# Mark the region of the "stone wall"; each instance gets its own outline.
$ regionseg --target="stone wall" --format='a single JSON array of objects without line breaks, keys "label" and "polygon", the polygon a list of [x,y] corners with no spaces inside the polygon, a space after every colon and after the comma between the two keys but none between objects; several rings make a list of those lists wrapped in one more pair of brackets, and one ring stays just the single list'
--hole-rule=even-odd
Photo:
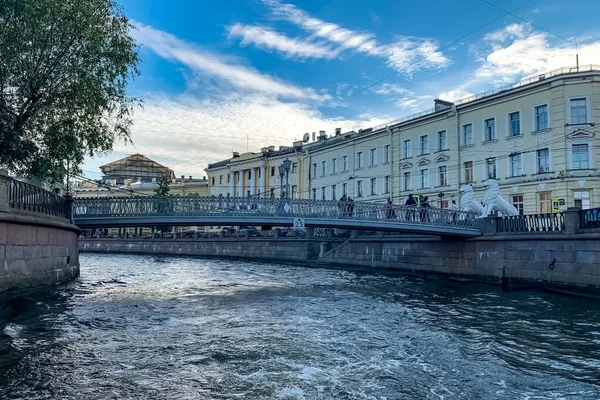
[{"label": "stone wall", "polygon": [[600,293],[600,234],[529,234],[487,237],[465,240],[452,240],[419,236],[404,236],[376,238],[351,238],[327,251],[324,241],[283,238],[195,239],[81,239],[80,246],[81,251],[165,254],[229,257],[279,261],[300,262],[313,266],[349,268],[377,272],[399,272],[431,276],[437,275],[457,279],[517,286],[523,285],[579,293]]},{"label": "stone wall", "polygon": [[0,213],[0,293],[30,289],[40,286],[51,285],[68,281],[79,275],[79,262],[77,242],[78,238],[78,232],[77,228],[69,224],[57,222],[50,222],[46,219],[32,216],[17,216]]}]

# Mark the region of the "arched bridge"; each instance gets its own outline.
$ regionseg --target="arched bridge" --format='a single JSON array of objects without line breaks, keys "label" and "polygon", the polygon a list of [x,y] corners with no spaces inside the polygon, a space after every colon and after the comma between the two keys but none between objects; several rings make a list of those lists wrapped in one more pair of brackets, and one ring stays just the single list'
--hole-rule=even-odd
[{"label": "arched bridge", "polygon": [[183,226],[293,226],[295,219],[300,218],[305,227],[347,229],[402,232],[461,237],[473,237],[481,235],[481,231],[475,228],[476,214],[469,212],[432,208],[420,208],[408,206],[390,206],[380,203],[358,202],[322,201],[302,199],[238,198],[218,196],[205,197],[191,196],[78,198],[74,200],[74,223],[82,228],[135,227],[168,225]]}]

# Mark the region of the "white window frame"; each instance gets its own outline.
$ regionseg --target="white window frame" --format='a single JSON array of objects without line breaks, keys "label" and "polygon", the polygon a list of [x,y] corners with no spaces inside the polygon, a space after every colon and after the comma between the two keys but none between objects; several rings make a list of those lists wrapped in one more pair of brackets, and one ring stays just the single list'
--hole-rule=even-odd
[{"label": "white window frame", "polygon": [[[552,164],[551,161],[551,152],[549,147],[545,147],[543,148],[537,149],[535,152],[535,156],[536,174],[539,174],[550,173]],[[543,150],[547,150],[547,164],[548,170],[544,172],[541,172],[540,169],[539,156],[539,152]]]},{"label": "white window frame", "polygon": [[337,158],[333,158],[332,161],[332,173],[335,174],[337,173]]},{"label": "white window frame", "polygon": [[[497,140],[497,129],[496,118],[494,117],[488,117],[490,118],[485,118],[483,121],[483,133],[484,137],[483,138],[483,142],[489,142]],[[493,134],[491,138],[489,140],[487,139],[486,122],[492,120],[493,120]]]},{"label": "white window frame", "polygon": [[407,139],[403,141],[403,158],[411,158],[412,156],[412,148],[411,139]]},{"label": "white window frame", "polygon": [[377,148],[371,148],[369,153],[370,157],[369,162],[371,163],[368,165],[372,166],[376,166],[377,164]]},{"label": "white window frame", "polygon": [[420,189],[425,189],[429,188],[429,169],[421,169],[419,172],[419,181]]},{"label": "white window frame", "polygon": [[363,152],[357,152],[356,156],[357,164],[356,168],[358,169],[363,168]]},{"label": "white window frame", "polygon": [[580,189],[576,189],[578,190],[573,190],[573,206],[574,204],[576,199],[577,201],[576,194],[577,193],[587,193],[588,197],[588,207],[586,208],[583,203],[583,198],[581,198],[582,202],[582,209],[589,209],[593,208],[592,200],[593,198],[591,191],[592,190]]},{"label": "white window frame", "polygon": [[317,177],[317,163],[313,163],[312,166],[313,166],[312,177],[315,178]]},{"label": "white window frame", "polygon": [[[464,183],[471,183],[475,181],[474,176],[474,169],[475,171],[474,165],[474,161],[472,160],[466,160],[468,161],[464,161],[462,166],[463,180]],[[471,180],[467,182],[466,165],[464,165],[468,162],[472,163],[471,164],[471,169],[470,167],[471,173]]]},{"label": "white window frame", "polygon": [[331,188],[332,200],[336,200],[337,198],[336,188],[336,184],[333,184]]},{"label": "white window frame", "polygon": [[[498,168],[497,157],[489,157],[484,159],[484,175],[486,180],[489,179],[498,179]],[[488,173],[488,160],[494,160],[494,163],[495,177],[490,177]]]},{"label": "white window frame", "polygon": [[[461,134],[461,138],[462,146],[470,146],[474,145],[474,129],[473,131],[474,123],[470,122],[462,125]],[[465,128],[468,126],[472,127],[471,128],[470,135],[470,143],[466,143]]]},{"label": "white window frame", "polygon": [[386,176],[384,176],[384,194],[389,194],[390,192],[390,176],[388,175]]},{"label": "white window frame", "polygon": [[384,148],[384,163],[386,163],[386,164],[390,162],[390,152],[391,146],[389,145],[385,145]]},{"label": "white window frame", "polygon": [[372,196],[376,196],[377,194],[377,178],[370,178],[370,195]]},{"label": "white window frame", "polygon": [[322,187],[321,190],[321,200],[326,200],[326,187]]},{"label": "white window frame", "polygon": [[[514,153],[514,154],[508,156],[508,177],[518,177],[523,175],[523,158],[522,153]],[[516,170],[512,168],[515,165],[519,167]]]},{"label": "white window frame", "polygon": [[[570,143],[569,160],[569,169],[576,171],[583,171],[591,169],[594,164],[593,159],[592,142],[588,141],[578,141]],[[577,145],[587,145],[588,160],[588,164],[587,168],[576,169],[574,166],[573,147]]]},{"label": "white window frame", "polygon": [[316,195],[316,188],[312,188],[313,201],[314,200],[316,201],[317,200]]},{"label": "white window frame", "polygon": [[[551,124],[550,115],[551,117],[550,111],[550,107],[549,103],[542,103],[533,106],[532,113],[533,129],[534,127],[533,132],[542,132],[547,130],[550,128]],[[547,107],[546,108],[546,128],[539,129],[537,122],[537,111],[536,113],[537,108],[541,107],[543,106]]]},{"label": "white window frame", "polygon": [[347,163],[347,159],[348,159],[347,155],[344,155],[342,158],[342,168],[343,168],[342,172],[346,172],[348,171],[347,167],[348,167]]},{"label": "white window frame", "polygon": [[403,182],[404,190],[412,190],[412,176],[411,171],[407,171],[403,173]]},{"label": "white window frame", "polygon": [[[516,111],[512,111],[507,114],[507,124],[508,134],[507,136],[511,138],[514,137],[518,137],[522,136],[522,114],[520,110],[514,110]],[[518,133],[515,135],[512,134],[512,126],[511,115],[515,114],[518,113]]]},{"label": "white window frame", "polygon": [[[446,165],[439,165],[437,169],[438,175],[437,180],[438,178],[438,186],[447,186],[449,185],[448,180],[448,166]],[[443,171],[444,178],[444,182],[442,182],[442,173],[441,169],[444,168],[444,173]]]},{"label": "white window frame", "polygon": [[342,186],[342,195],[347,195],[347,183],[343,183]]},{"label": "white window frame", "polygon": [[[421,135],[419,138],[419,150],[420,156],[424,155],[429,154],[429,135],[427,134],[425,135]],[[424,138],[427,140],[423,141],[423,139]]]},{"label": "white window frame", "polygon": [[358,180],[357,182],[356,189],[356,193],[357,193],[356,197],[363,197],[363,191],[362,184],[362,180]]},{"label": "white window frame", "polygon": [[324,160],[322,161],[321,162],[321,176],[326,176],[327,172],[327,162],[328,161]]},{"label": "white window frame", "polygon": [[567,120],[569,125],[578,125],[572,123],[571,110],[571,101],[574,100],[581,99],[585,99],[586,103],[586,122],[580,123],[577,124],[587,124],[591,123],[591,106],[590,97],[587,95],[582,95],[580,96],[572,96],[567,99]]},{"label": "white window frame", "polygon": [[[444,129],[437,132],[437,139],[438,151],[448,150],[448,141],[447,130]],[[444,145],[442,149],[441,140],[442,136],[444,139]],[[443,137],[442,135],[443,133]]]}]

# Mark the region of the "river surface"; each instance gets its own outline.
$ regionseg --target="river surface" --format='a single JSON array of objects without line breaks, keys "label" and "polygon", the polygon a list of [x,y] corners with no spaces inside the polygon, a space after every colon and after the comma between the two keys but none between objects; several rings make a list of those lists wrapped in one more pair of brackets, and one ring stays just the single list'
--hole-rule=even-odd
[{"label": "river surface", "polygon": [[198,258],[81,254],[81,278],[70,287],[36,299],[20,298],[0,315],[0,399],[564,399],[600,399],[600,302],[536,292],[503,292],[498,288],[484,285],[354,273],[337,270],[315,269],[287,265]]}]

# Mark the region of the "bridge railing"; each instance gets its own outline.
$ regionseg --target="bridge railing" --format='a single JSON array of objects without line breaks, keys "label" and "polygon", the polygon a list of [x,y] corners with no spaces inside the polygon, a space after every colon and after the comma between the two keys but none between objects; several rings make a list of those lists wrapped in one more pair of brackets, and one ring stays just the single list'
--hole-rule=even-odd
[{"label": "bridge railing", "polygon": [[598,208],[588,209],[579,211],[579,229],[596,229],[600,228],[600,207]]},{"label": "bridge railing", "polygon": [[498,217],[496,220],[496,232],[503,233],[532,232],[559,232],[565,230],[565,215],[560,211],[559,213],[543,214],[531,214],[523,215]]},{"label": "bridge railing", "polygon": [[70,205],[64,197],[34,185],[9,178],[8,191],[8,202],[9,208],[14,209],[66,218],[68,218]]},{"label": "bridge railing", "polygon": [[399,222],[430,225],[473,228],[476,214],[463,211],[432,208],[422,208],[366,202],[321,201],[304,199],[285,199],[217,196],[205,197],[191,195],[190,196],[138,197],[77,198],[74,202],[74,217],[99,218],[116,217],[167,216],[260,216],[333,219],[350,219],[354,220]]}]

